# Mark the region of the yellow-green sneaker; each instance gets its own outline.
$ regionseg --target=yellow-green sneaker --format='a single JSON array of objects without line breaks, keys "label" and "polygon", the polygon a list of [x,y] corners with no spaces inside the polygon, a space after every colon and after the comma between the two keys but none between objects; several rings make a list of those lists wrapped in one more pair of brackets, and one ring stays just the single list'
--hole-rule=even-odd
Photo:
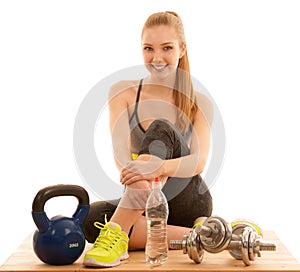
[{"label": "yellow-green sneaker", "polygon": [[87,266],[100,267],[111,267],[119,265],[121,260],[125,260],[129,257],[128,252],[128,243],[129,239],[126,233],[122,231],[120,226],[118,224],[111,222],[106,222],[103,224],[95,221],[94,226],[100,229],[100,233],[94,244],[92,249],[88,251],[85,255],[83,264]]}]

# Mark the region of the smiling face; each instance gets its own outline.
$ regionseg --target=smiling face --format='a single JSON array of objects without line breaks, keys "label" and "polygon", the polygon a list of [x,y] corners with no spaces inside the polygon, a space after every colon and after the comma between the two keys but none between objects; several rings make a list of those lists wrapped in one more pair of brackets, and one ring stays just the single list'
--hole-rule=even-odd
[{"label": "smiling face", "polygon": [[142,34],[142,48],[144,63],[149,71],[150,71],[151,75],[161,79],[165,78],[170,75],[173,75],[176,70],[180,58],[184,55],[186,46],[185,47],[185,43],[181,44],[178,38],[178,36],[174,28],[165,24],[156,26],[145,28]]}]

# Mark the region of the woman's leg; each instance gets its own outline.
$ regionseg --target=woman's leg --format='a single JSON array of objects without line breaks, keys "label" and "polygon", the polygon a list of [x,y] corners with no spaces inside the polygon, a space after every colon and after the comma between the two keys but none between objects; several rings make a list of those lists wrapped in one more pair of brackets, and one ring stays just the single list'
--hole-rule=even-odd
[{"label": "woman's leg", "polygon": [[176,196],[168,201],[169,207],[169,213],[168,224],[179,226],[189,227],[193,227],[195,219],[202,216],[207,217],[211,215],[213,207],[212,202],[212,198],[210,193],[205,183],[202,179],[200,175],[196,175],[198,176],[194,176],[187,186]]},{"label": "woman's leg", "polygon": [[[202,179],[200,175],[188,178],[177,178],[173,177],[169,178],[163,189],[168,201],[169,206],[168,229],[168,239],[182,239],[184,235],[188,234],[190,229],[193,225],[195,219],[202,216],[207,217],[211,215],[212,209],[212,199],[209,191],[205,183]],[[168,159],[180,157],[188,155],[190,151],[182,136],[171,123],[165,120],[155,120],[150,126],[146,132],[141,151],[140,150],[139,155],[151,154],[159,157],[162,159]],[[140,217],[134,225],[133,231],[130,238],[129,249],[137,249],[144,248],[146,240],[146,224],[145,217]]]},{"label": "woman's leg", "polygon": [[[169,207],[169,213],[168,224],[172,225],[188,227],[192,227],[195,219],[202,216],[209,217],[212,212],[212,198],[208,189],[205,183],[199,175],[188,178],[184,178],[170,177],[164,186],[163,191],[168,201]],[[140,154],[150,154],[155,155],[163,159],[168,159],[181,157],[190,154],[189,148],[183,137],[171,123],[166,120],[155,120],[147,130]]]},{"label": "woman's leg", "polygon": [[[143,215],[135,222],[134,227],[130,237],[129,244],[129,250],[140,250],[145,248],[146,242],[147,232],[146,234],[147,229],[146,224],[146,219]],[[168,225],[167,228],[167,233],[168,245],[170,245],[170,241],[173,240],[182,240],[184,235],[188,235],[191,229],[189,228],[176,226],[172,225]]]},{"label": "woman's leg", "polygon": [[140,217],[143,214],[144,210],[142,209],[133,209],[125,208],[118,206],[113,215],[111,219],[111,221],[120,225],[123,231],[129,234],[130,229]]}]

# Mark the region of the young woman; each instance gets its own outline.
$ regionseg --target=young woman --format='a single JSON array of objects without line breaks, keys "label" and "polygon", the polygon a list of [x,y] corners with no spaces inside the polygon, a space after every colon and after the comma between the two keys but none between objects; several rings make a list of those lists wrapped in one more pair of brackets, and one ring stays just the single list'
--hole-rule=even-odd
[{"label": "young woman", "polygon": [[[148,77],[134,81],[122,81],[116,84],[111,88],[109,104],[110,116],[110,124],[115,160],[120,172],[120,182],[126,187],[121,200],[96,202],[92,204],[89,215],[84,226],[86,236],[88,241],[95,242],[93,248],[85,254],[84,264],[88,266],[107,267],[118,265],[120,261],[128,258],[128,250],[143,249],[146,243],[146,220],[143,214],[146,201],[151,189],[151,183],[155,177],[159,177],[164,185],[163,190],[168,200],[169,207],[168,230],[168,240],[175,239],[182,239],[184,234],[188,234],[196,218],[203,216],[210,216],[212,211],[212,200],[209,191],[200,175],[204,168],[208,157],[210,142],[210,124],[212,117],[210,104],[206,97],[194,91],[191,79],[183,26],[180,17],[174,12],[160,12],[151,15],[146,21],[141,36],[144,63],[149,72]],[[99,221],[94,224],[100,231],[93,227],[94,221]]]}]

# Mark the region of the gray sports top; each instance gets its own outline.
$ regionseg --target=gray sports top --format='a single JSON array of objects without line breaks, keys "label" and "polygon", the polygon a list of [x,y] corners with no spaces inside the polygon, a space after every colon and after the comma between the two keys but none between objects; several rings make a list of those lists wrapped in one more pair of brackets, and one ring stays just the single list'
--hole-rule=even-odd
[{"label": "gray sports top", "polygon": [[[143,79],[141,79],[139,85],[136,98],[136,102],[134,110],[129,120],[129,124],[131,132],[131,152],[137,154],[138,154],[139,150],[141,150],[142,142],[144,137],[145,131],[143,127],[141,126],[138,115],[138,107],[139,103],[140,95],[142,88]],[[192,126],[190,126],[190,128],[187,133],[183,135],[185,142],[189,145],[190,140],[191,136]],[[133,157],[134,159],[134,154]]]}]

